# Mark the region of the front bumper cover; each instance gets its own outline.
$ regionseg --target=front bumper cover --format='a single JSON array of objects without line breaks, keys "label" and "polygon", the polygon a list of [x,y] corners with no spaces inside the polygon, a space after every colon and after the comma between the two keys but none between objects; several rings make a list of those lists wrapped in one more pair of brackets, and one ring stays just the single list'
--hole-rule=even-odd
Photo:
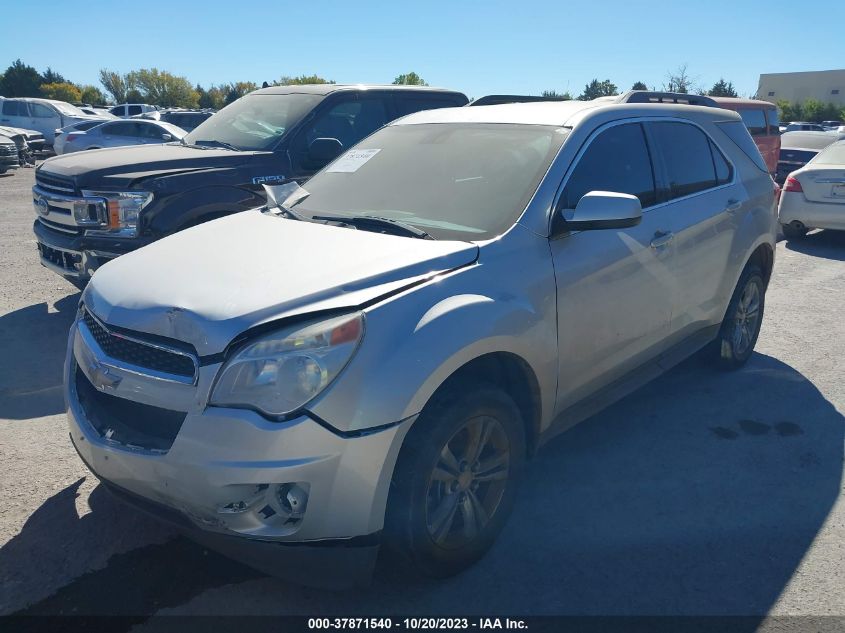
[{"label": "front bumper cover", "polygon": [[[269,422],[254,412],[204,406],[219,365],[201,367],[196,384],[188,385],[154,379],[118,365],[106,356],[79,319],[71,329],[65,372],[65,395],[72,443],[88,468],[121,498],[174,525],[193,539],[261,570],[301,583],[323,586],[347,586],[360,583],[371,574],[377,553],[392,472],[401,444],[413,419],[361,436],[349,437],[338,434],[305,416],[284,422]],[[147,450],[138,446],[118,444],[102,424],[94,425],[88,418],[76,385],[79,373],[111,398],[123,398],[130,402],[169,407],[187,412],[168,450]],[[281,486],[294,482],[304,484],[308,490],[307,507],[301,519],[293,525],[280,509],[278,497]],[[97,373],[105,370],[114,386],[98,383]],[[260,490],[258,500],[238,509],[239,500],[252,498]]]}]

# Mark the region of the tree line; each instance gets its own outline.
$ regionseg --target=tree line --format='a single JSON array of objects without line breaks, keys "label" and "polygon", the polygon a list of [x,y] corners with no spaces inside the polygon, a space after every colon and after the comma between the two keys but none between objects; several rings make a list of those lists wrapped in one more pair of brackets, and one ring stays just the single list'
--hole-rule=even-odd
[{"label": "tree line", "polygon": [[[155,68],[134,70],[126,73],[121,73],[108,69],[101,69],[99,73],[102,90],[97,86],[74,83],[49,67],[43,73],[17,59],[0,76],[0,95],[7,97],[42,97],[80,104],[105,105],[112,103],[146,103],[163,107],[204,108],[219,109],[252,91],[262,87],[284,85],[336,83],[319,75],[282,76],[271,82],[264,82],[260,85],[252,81],[241,81],[203,87],[199,84],[194,85],[185,77]],[[414,85],[429,85],[415,72],[401,74],[394,79],[393,84]]]}]

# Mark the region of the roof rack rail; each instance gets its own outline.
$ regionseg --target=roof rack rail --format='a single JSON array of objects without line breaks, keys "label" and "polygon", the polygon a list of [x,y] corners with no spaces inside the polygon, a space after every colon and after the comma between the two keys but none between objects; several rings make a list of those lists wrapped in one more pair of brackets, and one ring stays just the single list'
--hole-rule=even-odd
[{"label": "roof rack rail", "polygon": [[682,93],[652,91],[636,90],[631,90],[618,97],[617,103],[668,103],[690,105],[705,106],[718,108],[720,107],[716,101],[709,97],[701,95]]}]

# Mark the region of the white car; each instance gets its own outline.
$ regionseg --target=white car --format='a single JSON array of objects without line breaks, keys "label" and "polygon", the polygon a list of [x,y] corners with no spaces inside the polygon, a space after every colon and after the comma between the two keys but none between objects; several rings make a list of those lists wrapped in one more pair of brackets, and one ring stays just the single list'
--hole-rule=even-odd
[{"label": "white car", "polygon": [[149,112],[153,112],[157,110],[156,106],[148,104],[121,104],[111,108],[109,111],[113,116],[120,118],[128,118]]},{"label": "white car", "polygon": [[72,124],[59,129],[55,130],[55,137],[53,143],[53,151],[58,155],[65,153],[65,145],[70,134],[81,132],[85,132],[95,127],[104,123],[110,119],[96,119],[98,120],[83,121]]},{"label": "white car", "polygon": [[779,219],[782,225],[784,234],[788,239],[802,238],[811,228],[845,230],[845,139],[831,144],[821,151],[806,165],[788,176],[780,198],[779,209]]}]

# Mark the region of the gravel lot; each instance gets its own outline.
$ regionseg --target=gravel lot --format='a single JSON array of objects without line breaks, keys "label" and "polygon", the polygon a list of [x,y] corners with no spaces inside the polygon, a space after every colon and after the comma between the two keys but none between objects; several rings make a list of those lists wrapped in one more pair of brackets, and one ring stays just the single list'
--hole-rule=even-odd
[{"label": "gravel lot", "polygon": [[0,485],[0,613],[134,614],[141,624],[151,614],[523,614],[748,614],[845,615],[845,503],[842,496],[845,392],[845,234],[815,233],[799,244],[780,243],[758,351],[745,370],[722,374],[693,359],[635,394],[553,441],[532,463],[514,515],[493,551],[477,566],[457,578],[435,583],[410,577],[388,561],[382,563],[372,587],[345,594],[299,588],[262,575],[190,543],[113,500],[84,468],[68,440],[60,387],[66,335],[79,296],[76,289],[39,265],[31,225],[34,218],[29,197],[34,169],[0,178],[0,457],[5,465]]}]

